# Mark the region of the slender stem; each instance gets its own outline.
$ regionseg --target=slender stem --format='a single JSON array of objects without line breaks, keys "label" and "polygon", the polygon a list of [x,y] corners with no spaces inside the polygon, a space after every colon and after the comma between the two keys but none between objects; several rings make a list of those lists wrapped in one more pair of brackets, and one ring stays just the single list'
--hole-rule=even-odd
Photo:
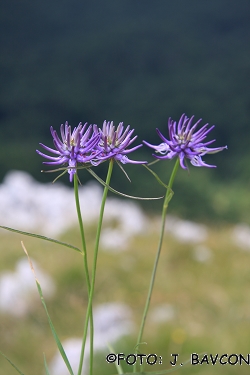
[{"label": "slender stem", "polygon": [[[157,268],[160,256],[163,240],[165,228],[166,217],[168,205],[172,195],[172,188],[174,181],[179,165],[179,158],[177,158],[177,160],[175,164],[171,175],[169,180],[168,187],[167,187],[164,201],[162,209],[162,216],[160,236],[158,246],[158,248],[153,269],[147,297],[145,306],[143,314],[140,328],[137,340],[136,348],[136,352],[137,351],[142,339],[144,328],[149,307],[155,280]],[[137,367],[135,363],[134,370],[135,373],[137,368]]]},{"label": "slender stem", "polygon": [[[113,168],[113,161],[114,160],[110,159],[109,166],[106,179],[106,185],[104,189],[103,194],[100,211],[99,219],[97,229],[95,246],[94,253],[94,257],[92,269],[92,275],[90,291],[88,305],[86,314],[84,331],[83,338],[82,350],[81,353],[79,366],[78,371],[78,375],[81,375],[83,360],[84,354],[84,350],[87,336],[88,322],[91,311],[93,298],[94,294],[95,278],[96,274],[97,260],[99,247],[100,237],[103,219],[105,205],[108,191],[108,186],[110,182],[111,177]],[[90,368],[92,368],[93,364],[94,363],[90,363]],[[93,362],[93,358],[89,358],[91,359],[89,360]]]},{"label": "slender stem", "polygon": [[[80,230],[82,246],[82,252],[84,263],[84,267],[87,285],[88,290],[88,294],[90,297],[90,290],[91,286],[90,283],[90,279],[88,267],[87,255],[87,251],[85,237],[82,218],[80,205],[79,196],[78,185],[78,181],[77,174],[74,174],[74,184],[75,200],[78,219],[79,226]],[[92,307],[91,305],[90,312],[90,358],[93,358],[93,339],[94,331],[93,318]],[[92,374],[92,368],[91,370],[90,374],[91,372]],[[84,345],[85,347],[85,342]]]}]

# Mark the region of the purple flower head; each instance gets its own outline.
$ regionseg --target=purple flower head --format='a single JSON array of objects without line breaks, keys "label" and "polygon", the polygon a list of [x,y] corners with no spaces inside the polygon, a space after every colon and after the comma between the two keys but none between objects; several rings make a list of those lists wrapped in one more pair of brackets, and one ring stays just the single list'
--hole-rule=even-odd
[{"label": "purple flower head", "polygon": [[135,136],[131,139],[134,130],[130,130],[130,126],[127,126],[123,133],[124,126],[122,122],[120,122],[117,128],[117,130],[113,124],[113,121],[109,122],[104,121],[102,129],[98,129],[97,125],[93,125],[93,131],[96,136],[99,134],[100,135],[100,139],[96,149],[100,151],[99,155],[97,157],[98,161],[94,161],[92,165],[97,165],[106,160],[112,158],[124,164],[128,163],[137,164],[142,164],[147,162],[145,161],[135,161],[128,158],[127,155],[128,154],[143,146],[141,144],[129,149],[127,149],[135,140],[138,136]]},{"label": "purple flower head", "polygon": [[92,132],[92,125],[89,126],[85,132],[87,124],[82,125],[82,123],[78,123],[80,124],[72,130],[74,131],[71,134],[71,125],[70,127],[66,121],[65,125],[61,124],[60,131],[62,140],[61,141],[56,131],[52,127],[50,128],[54,143],[55,149],[53,149],[41,143],[40,144],[44,149],[57,156],[50,156],[43,153],[38,150],[36,150],[38,154],[52,161],[49,162],[43,162],[44,164],[51,165],[62,165],[67,164],[70,181],[72,183],[73,176],[76,172],[76,168],[78,163],[91,163],[98,153],[95,148],[99,141],[100,135],[97,134],[93,135]]},{"label": "purple flower head", "polygon": [[170,118],[168,122],[169,136],[170,140],[166,139],[158,129],[155,130],[163,141],[160,145],[153,145],[145,141],[143,143],[152,148],[158,153],[162,154],[162,156],[154,155],[157,159],[171,159],[178,155],[181,167],[186,170],[187,168],[184,163],[185,158],[190,159],[191,164],[198,167],[208,167],[213,168],[217,166],[213,165],[209,165],[202,161],[202,156],[209,154],[216,153],[228,148],[227,146],[215,148],[206,147],[215,141],[215,139],[204,143],[203,142],[207,135],[215,126],[208,127],[208,123],[195,132],[196,129],[202,119],[200,119],[193,125],[191,125],[194,118],[194,115],[189,119],[184,113],[180,118],[178,124]]}]

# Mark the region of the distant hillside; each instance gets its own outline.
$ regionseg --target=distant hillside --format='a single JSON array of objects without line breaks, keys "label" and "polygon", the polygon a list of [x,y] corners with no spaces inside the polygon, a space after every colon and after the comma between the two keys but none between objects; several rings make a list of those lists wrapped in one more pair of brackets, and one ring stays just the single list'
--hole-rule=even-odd
[{"label": "distant hillside", "polygon": [[[67,120],[75,127],[80,121],[101,124],[104,119],[124,122],[137,130],[139,143],[143,138],[153,142],[159,142],[155,130],[156,126],[167,133],[167,120],[169,116],[177,120],[183,112],[217,125],[213,135],[217,140],[217,145],[228,144],[229,150],[213,157],[219,169],[206,175],[209,189],[211,177],[227,185],[236,180],[248,184],[250,180],[249,145],[250,91],[249,87],[250,65],[250,4],[248,0],[240,0],[236,3],[225,0],[213,0],[208,2],[192,1],[178,0],[174,2],[164,1],[140,1],[128,0],[118,2],[114,0],[92,2],[75,0],[33,2],[26,0],[20,2],[3,0],[0,5],[1,56],[0,123],[1,135],[0,146],[0,180],[11,169],[25,169],[40,179],[51,179],[40,175],[41,159],[35,152],[39,141],[51,144],[49,128],[52,124],[56,128]],[[138,153],[150,160],[150,152],[145,149]],[[150,187],[146,187],[147,193],[152,193]],[[118,177],[114,184],[119,184]],[[166,169],[165,163],[161,171]]]}]

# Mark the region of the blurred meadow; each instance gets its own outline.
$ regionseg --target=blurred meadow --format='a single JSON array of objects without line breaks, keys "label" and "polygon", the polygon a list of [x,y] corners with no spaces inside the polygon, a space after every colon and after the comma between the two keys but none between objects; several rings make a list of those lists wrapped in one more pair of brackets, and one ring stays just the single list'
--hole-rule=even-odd
[{"label": "blurred meadow", "polygon": [[[171,215],[171,203],[170,214],[167,221],[165,237],[158,272],[143,340],[140,350],[144,354],[154,353],[162,357],[162,364],[144,367],[147,371],[170,368],[171,353],[179,353],[181,361],[189,360],[191,353],[231,354],[240,353],[246,357],[249,350],[249,335],[248,324],[250,317],[249,283],[250,231],[249,226],[215,225],[207,225],[178,219]],[[49,311],[60,338],[64,342],[70,338],[81,338],[83,320],[87,305],[87,290],[83,270],[82,256],[74,251],[48,242],[1,230],[0,275],[0,331],[0,349],[26,374],[43,375],[43,353],[45,353],[48,363],[52,363],[57,351],[44,310],[35,288],[29,291],[27,287],[35,282],[22,249],[19,241],[23,241],[37,269],[48,275],[53,280],[53,289],[44,275],[36,274],[42,286]],[[143,224],[135,235],[120,242],[102,242],[99,255],[94,307],[110,304],[121,304],[130,310],[130,315],[117,323],[126,326],[126,319],[131,319],[132,325],[112,343],[116,353],[133,353],[157,246],[160,217],[156,215],[147,215],[136,205],[128,210],[128,222],[135,218]],[[204,365],[185,365],[175,374],[218,374],[248,374],[248,365]],[[107,203],[106,217],[103,234],[111,231],[111,240],[115,234],[122,240],[124,233],[124,228],[112,211],[124,211],[131,203],[110,197]],[[14,273],[16,265],[21,260],[27,264],[24,281],[19,281],[28,292],[23,295],[12,287],[10,300],[4,298],[3,281],[6,271]],[[95,374],[116,374],[115,365],[106,363],[105,359],[108,349],[97,351],[95,362]],[[55,238],[80,247],[80,240],[78,228],[74,225]],[[92,261],[96,222],[85,222],[90,265]],[[5,359],[0,357],[0,374],[16,374]],[[46,298],[46,285],[56,292]],[[24,310],[18,310],[21,298],[27,306]],[[102,325],[108,324],[104,314]],[[9,301],[5,311],[3,301]],[[33,191],[37,191],[42,185],[38,184]],[[102,338],[105,348],[107,336]],[[55,185],[53,190],[60,192]],[[136,215],[136,206],[140,213]]]}]

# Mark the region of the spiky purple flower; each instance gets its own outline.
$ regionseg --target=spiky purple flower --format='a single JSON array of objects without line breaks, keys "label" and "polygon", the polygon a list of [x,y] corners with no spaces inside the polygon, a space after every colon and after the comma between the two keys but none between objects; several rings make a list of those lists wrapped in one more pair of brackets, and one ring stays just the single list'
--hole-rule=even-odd
[{"label": "spiky purple flower", "polygon": [[127,155],[128,154],[143,146],[141,144],[129,149],[127,149],[135,140],[138,136],[135,136],[131,139],[134,129],[130,130],[130,126],[127,126],[125,130],[124,129],[123,122],[120,122],[116,129],[112,121],[110,122],[104,121],[102,130],[96,126],[98,125],[93,125],[93,131],[96,136],[99,134],[100,135],[100,139],[96,148],[96,149],[100,151],[99,155],[97,156],[98,162],[94,161],[93,164],[97,165],[106,160],[112,158],[124,164],[129,163],[135,164],[139,164],[148,163],[145,161],[135,161],[128,158]]},{"label": "spiky purple flower", "polygon": [[56,131],[52,127],[50,128],[54,143],[55,149],[53,149],[41,143],[40,144],[44,149],[57,156],[50,156],[43,153],[38,150],[36,150],[38,154],[52,161],[49,162],[43,162],[44,164],[51,165],[62,165],[66,164],[68,167],[68,171],[70,180],[72,183],[73,176],[76,172],[76,168],[78,163],[91,163],[95,159],[99,152],[95,148],[99,141],[101,135],[97,134],[93,135],[92,132],[92,124],[86,130],[87,123],[83,125],[81,123],[71,131],[71,125],[70,127],[66,121],[65,125],[61,124],[60,131],[62,140],[61,141]]},{"label": "spiky purple flower", "polygon": [[202,161],[202,156],[208,154],[217,153],[227,148],[227,146],[214,148],[206,147],[215,141],[215,139],[204,143],[203,142],[207,135],[214,127],[214,125],[208,128],[208,123],[195,132],[196,129],[202,119],[199,119],[193,126],[192,123],[194,116],[189,119],[184,113],[180,118],[178,124],[170,118],[168,122],[169,136],[170,140],[166,139],[158,129],[155,130],[163,141],[160,145],[153,145],[145,141],[143,143],[152,148],[158,153],[162,154],[164,156],[152,155],[159,159],[171,159],[178,155],[181,167],[186,170],[187,168],[184,163],[185,158],[190,159],[191,164],[198,167],[208,167],[213,168],[217,166],[213,165],[209,165]]}]

